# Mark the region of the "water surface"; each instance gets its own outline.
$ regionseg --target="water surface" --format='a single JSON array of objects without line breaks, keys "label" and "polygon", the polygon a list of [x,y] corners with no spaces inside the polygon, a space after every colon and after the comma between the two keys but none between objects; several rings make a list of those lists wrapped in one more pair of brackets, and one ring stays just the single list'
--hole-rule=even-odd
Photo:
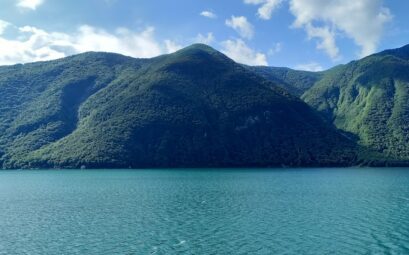
[{"label": "water surface", "polygon": [[0,254],[335,254],[409,254],[409,169],[341,169],[215,170],[112,170],[86,171],[0,171]]}]

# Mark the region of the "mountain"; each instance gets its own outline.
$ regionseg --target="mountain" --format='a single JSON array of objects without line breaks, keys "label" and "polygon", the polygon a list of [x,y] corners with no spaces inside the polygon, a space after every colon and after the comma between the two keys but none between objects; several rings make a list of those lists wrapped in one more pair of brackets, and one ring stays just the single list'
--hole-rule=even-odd
[{"label": "mountain", "polygon": [[21,65],[0,67],[0,141],[1,165],[5,168],[65,167],[70,168],[84,166],[88,168],[118,167],[242,167],[287,166],[322,166],[351,165],[357,162],[357,147],[354,142],[341,133],[304,102],[282,89],[283,85],[269,81],[207,46],[198,44],[183,49],[175,53],[151,59],[136,59],[109,53],[86,53],[58,60]]},{"label": "mountain", "polygon": [[355,135],[360,144],[369,148],[392,161],[409,162],[409,45],[398,49],[388,50],[345,65],[339,66],[324,72],[322,78],[313,86],[302,95],[302,99],[320,112],[340,129]]},{"label": "mountain", "polygon": [[318,81],[322,78],[323,72],[314,72],[294,70],[289,68],[281,67],[257,66],[245,66],[250,70],[256,73],[266,79],[275,83],[282,88],[286,90],[295,96],[300,97]]}]

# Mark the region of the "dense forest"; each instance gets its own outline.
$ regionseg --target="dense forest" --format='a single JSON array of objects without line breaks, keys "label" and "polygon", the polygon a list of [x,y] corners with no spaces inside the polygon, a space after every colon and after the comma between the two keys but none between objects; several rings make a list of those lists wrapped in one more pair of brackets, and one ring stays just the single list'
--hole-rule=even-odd
[{"label": "dense forest", "polygon": [[273,67],[251,67],[238,64],[221,53],[205,45],[196,44],[174,53],[150,59],[137,59],[111,53],[90,52],[52,61],[0,67],[0,163],[3,168],[129,168],[172,167],[241,167],[405,165],[409,158],[409,47],[382,52],[323,72],[316,73]]}]

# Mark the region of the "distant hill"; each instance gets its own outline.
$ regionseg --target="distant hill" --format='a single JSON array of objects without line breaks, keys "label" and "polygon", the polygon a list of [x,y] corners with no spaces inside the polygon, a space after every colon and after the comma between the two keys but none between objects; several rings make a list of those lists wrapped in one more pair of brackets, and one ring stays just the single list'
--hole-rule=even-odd
[{"label": "distant hill", "polygon": [[[136,59],[109,53],[86,53],[58,60],[21,65],[0,67],[0,164],[5,168],[67,167],[76,168],[83,166],[88,168],[123,167],[256,167],[279,166],[343,166],[356,164],[359,150],[354,141],[338,130],[304,102],[282,88],[287,86],[283,81],[298,89],[298,94],[322,74],[300,73],[301,82],[287,70],[276,71],[287,78],[281,78],[274,82],[236,63],[219,52],[207,46],[198,44],[183,49],[175,53],[151,59]],[[319,105],[308,93],[303,97],[313,106]],[[320,89],[318,83],[312,91],[316,91],[317,99]],[[330,113],[331,109],[316,108]]]},{"label": "distant hill", "polygon": [[324,72],[322,78],[303,95],[302,99],[316,109],[339,128],[357,136],[359,143],[379,153],[393,162],[400,162],[407,164],[409,157],[409,45],[398,49],[388,50],[367,57],[361,60],[352,62],[346,65],[339,66]]},{"label": "distant hill", "polygon": [[305,93],[309,89],[318,81],[322,78],[324,72],[313,72],[294,70],[289,68],[281,67],[252,66],[247,66],[248,69],[256,73],[266,79],[276,83],[279,86],[283,88],[294,95],[299,97]]}]

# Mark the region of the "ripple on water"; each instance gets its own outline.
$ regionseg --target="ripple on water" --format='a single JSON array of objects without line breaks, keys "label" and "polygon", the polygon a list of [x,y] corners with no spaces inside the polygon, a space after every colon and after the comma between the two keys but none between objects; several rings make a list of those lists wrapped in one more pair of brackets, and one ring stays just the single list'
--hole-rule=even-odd
[{"label": "ripple on water", "polygon": [[409,254],[409,171],[403,170],[355,170],[299,170],[284,171],[233,170],[195,171],[180,170],[164,171],[56,171],[0,172],[0,254],[318,254]]}]

